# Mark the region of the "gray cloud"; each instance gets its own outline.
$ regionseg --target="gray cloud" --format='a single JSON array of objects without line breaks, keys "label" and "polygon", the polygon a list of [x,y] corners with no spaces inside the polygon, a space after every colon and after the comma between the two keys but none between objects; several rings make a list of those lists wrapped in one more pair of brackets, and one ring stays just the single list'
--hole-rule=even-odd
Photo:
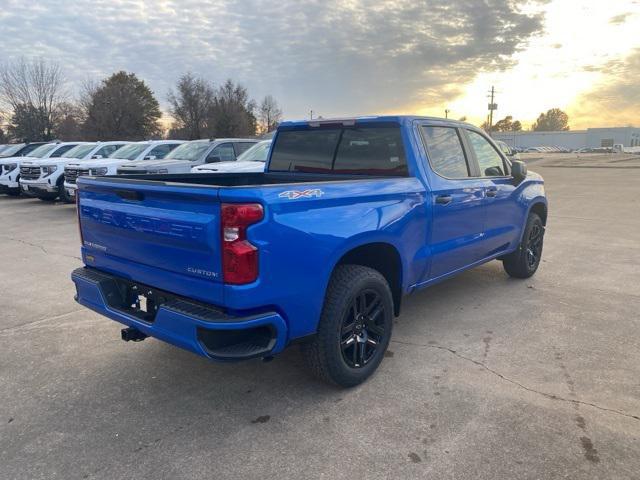
[{"label": "gray cloud", "polygon": [[63,2],[43,0],[27,10],[19,0],[5,0],[6,5],[0,13],[0,28],[3,32],[3,48],[0,54],[9,59],[21,56],[53,58],[65,65],[67,76],[78,86],[85,78],[100,78],[120,69],[133,71],[148,82],[163,103],[167,91],[181,73],[191,71],[219,83],[229,76],[243,82],[255,98],[271,92],[279,99],[288,117],[304,115],[310,107],[324,115],[368,113],[393,109],[406,109],[420,102],[429,105],[458,96],[464,83],[471,81],[479,72],[506,69],[511,63],[512,54],[525,46],[529,38],[541,32],[543,19],[540,14],[527,15],[521,12],[517,0],[453,0],[369,2],[364,0],[338,1],[193,0],[152,2],[127,0]]}]

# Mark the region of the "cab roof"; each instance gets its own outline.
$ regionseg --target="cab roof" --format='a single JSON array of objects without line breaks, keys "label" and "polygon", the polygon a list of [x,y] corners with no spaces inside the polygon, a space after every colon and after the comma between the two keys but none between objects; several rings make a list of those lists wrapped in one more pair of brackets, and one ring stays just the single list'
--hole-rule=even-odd
[{"label": "cab roof", "polygon": [[445,124],[455,126],[471,127],[477,130],[477,127],[468,123],[452,119],[448,119],[437,117],[410,115],[387,115],[383,116],[367,116],[345,117],[304,120],[285,121],[280,123],[278,127],[283,127],[287,128],[308,126],[309,127],[317,127],[322,125],[341,124],[345,126],[355,125],[361,123],[389,123],[410,124],[416,121],[434,121],[440,124]]}]

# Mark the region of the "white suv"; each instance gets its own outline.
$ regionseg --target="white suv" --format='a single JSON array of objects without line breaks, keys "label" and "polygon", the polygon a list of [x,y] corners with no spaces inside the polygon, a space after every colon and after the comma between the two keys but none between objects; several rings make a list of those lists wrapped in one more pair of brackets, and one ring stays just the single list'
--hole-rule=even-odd
[{"label": "white suv", "polygon": [[[18,183],[20,191],[30,196],[35,196],[39,190],[31,190],[28,185],[23,187],[23,180],[35,180],[47,177],[56,171],[56,168],[51,168],[47,167],[43,172],[38,162],[51,158],[57,158],[73,148],[85,142],[53,142],[39,146],[22,159],[19,165],[19,173],[14,180]],[[45,186],[47,184],[45,179]]]},{"label": "white suv", "polygon": [[64,167],[71,162],[84,161],[91,158],[110,154],[122,146],[126,142],[77,142],[62,144],[56,144],[73,147],[60,154],[60,148],[48,157],[44,157],[39,160],[33,159],[22,163],[19,182],[23,193],[48,201],[54,200],[58,197],[67,202],[71,200],[67,195],[63,186],[64,178]]},{"label": "white suv", "polygon": [[77,187],[76,182],[78,176],[83,176],[90,175],[94,176],[115,175],[119,167],[132,161],[146,161],[162,159],[176,147],[185,142],[178,140],[159,140],[157,141],[145,141],[130,143],[116,151],[107,158],[103,158],[91,161],[75,162],[69,163],[65,168],[65,177],[64,186],[66,194],[69,198],[74,198]]},{"label": "white suv", "polygon": [[269,153],[272,140],[264,140],[259,142],[238,156],[236,161],[231,161],[212,163],[206,163],[192,168],[190,173],[242,173],[263,172],[265,168],[266,163]]}]

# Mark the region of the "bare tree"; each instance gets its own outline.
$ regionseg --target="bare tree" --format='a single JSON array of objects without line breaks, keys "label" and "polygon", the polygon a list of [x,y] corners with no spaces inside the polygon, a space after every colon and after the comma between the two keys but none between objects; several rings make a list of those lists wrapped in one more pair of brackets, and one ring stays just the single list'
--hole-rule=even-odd
[{"label": "bare tree", "polygon": [[264,97],[258,111],[258,124],[260,133],[265,134],[275,129],[282,119],[282,111],[279,107],[278,103],[272,95],[268,95]]},{"label": "bare tree", "polygon": [[15,115],[17,111],[32,113],[28,115],[19,115],[18,119],[22,121],[34,122],[33,125],[14,125],[19,129],[38,133],[39,139],[51,139],[54,128],[55,117],[59,104],[65,100],[66,94],[64,86],[65,82],[60,65],[54,62],[50,62],[40,59],[29,62],[23,58],[15,62],[3,65],[0,69],[0,102]]},{"label": "bare tree", "polygon": [[167,99],[170,105],[170,112],[175,120],[171,128],[172,136],[185,137],[190,140],[202,138],[206,131],[210,112],[214,104],[215,98],[215,91],[212,85],[205,79],[194,77],[190,72],[180,77],[176,86],[176,93],[171,89],[168,94]]}]

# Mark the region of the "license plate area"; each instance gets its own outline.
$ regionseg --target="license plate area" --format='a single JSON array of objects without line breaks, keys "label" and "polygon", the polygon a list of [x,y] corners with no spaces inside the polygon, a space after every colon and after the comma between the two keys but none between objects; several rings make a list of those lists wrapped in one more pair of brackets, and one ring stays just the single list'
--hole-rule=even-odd
[{"label": "license plate area", "polygon": [[131,316],[152,324],[161,305],[171,300],[173,296],[167,292],[142,284],[123,279],[112,279],[102,285],[102,289],[106,300],[110,307]]},{"label": "license plate area", "polygon": [[134,284],[127,285],[127,291],[124,297],[127,299],[126,308],[129,314],[133,315],[147,322],[153,322],[157,313],[159,306],[168,299],[151,288],[142,285]]}]

